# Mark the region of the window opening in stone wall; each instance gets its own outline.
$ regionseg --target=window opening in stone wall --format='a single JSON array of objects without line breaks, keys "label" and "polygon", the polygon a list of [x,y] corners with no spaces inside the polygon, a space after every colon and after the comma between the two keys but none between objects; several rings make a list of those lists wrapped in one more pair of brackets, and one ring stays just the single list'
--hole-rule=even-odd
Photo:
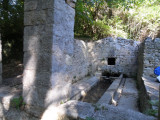
[{"label": "window opening in stone wall", "polygon": [[114,58],[108,58],[108,65],[115,65],[116,59]]}]

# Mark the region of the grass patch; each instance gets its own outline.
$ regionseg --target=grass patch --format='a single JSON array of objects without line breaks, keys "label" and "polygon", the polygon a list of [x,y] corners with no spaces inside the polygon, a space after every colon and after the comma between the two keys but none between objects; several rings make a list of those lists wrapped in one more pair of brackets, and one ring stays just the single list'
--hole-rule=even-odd
[{"label": "grass patch", "polygon": [[15,98],[11,100],[11,107],[18,109],[20,109],[20,108],[25,106],[25,103],[23,101],[23,97],[21,95],[19,98]]},{"label": "grass patch", "polygon": [[158,110],[157,110],[150,109],[146,110],[145,114],[150,115],[156,117],[157,117],[158,111]]}]

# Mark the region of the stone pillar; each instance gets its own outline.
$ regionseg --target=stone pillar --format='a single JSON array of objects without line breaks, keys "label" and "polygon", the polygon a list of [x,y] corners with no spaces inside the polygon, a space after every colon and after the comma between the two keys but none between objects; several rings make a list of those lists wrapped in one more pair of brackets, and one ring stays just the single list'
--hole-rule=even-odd
[{"label": "stone pillar", "polygon": [[2,50],[1,37],[1,33],[0,35],[0,84],[2,84]]},{"label": "stone pillar", "polygon": [[[25,0],[24,7],[24,26],[25,24],[24,33],[24,63],[25,69],[24,67],[23,90],[23,97],[26,104],[26,110],[38,116],[42,111],[51,105],[58,105],[62,101],[67,100],[69,95],[71,82],[71,78],[67,72],[70,68],[73,53],[74,33],[74,22],[75,10],[63,0]],[[73,6],[73,1],[72,4]]]}]

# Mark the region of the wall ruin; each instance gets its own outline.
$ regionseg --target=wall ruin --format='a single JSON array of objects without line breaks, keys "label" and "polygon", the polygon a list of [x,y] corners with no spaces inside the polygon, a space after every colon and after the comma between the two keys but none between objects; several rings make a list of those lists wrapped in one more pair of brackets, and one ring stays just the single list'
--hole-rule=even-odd
[{"label": "wall ruin", "polygon": [[154,73],[154,69],[159,66],[160,66],[160,38],[157,38],[153,40],[151,38],[147,38],[145,41],[144,46],[144,50],[143,54],[144,58],[143,69],[143,77],[150,78],[154,78],[157,76]]},{"label": "wall ruin", "polygon": [[[95,72],[96,71],[100,70],[105,71],[107,71],[111,73],[121,73],[125,74],[130,77],[135,77],[137,74],[137,67],[138,69],[137,62],[138,53],[140,42],[135,41],[121,38],[113,38],[109,37],[101,40],[99,40],[95,42],[87,42],[76,40],[74,46],[74,54],[72,60],[73,64],[72,65],[71,74],[74,78],[72,81],[74,82],[79,80],[85,76],[89,75],[93,75]],[[115,58],[115,65],[109,65],[108,62],[108,58]]]},{"label": "wall ruin", "polygon": [[70,62],[74,47],[73,45],[74,41],[74,31],[73,33],[74,25],[74,20],[75,10],[67,4],[66,4],[65,0],[25,0],[24,7],[24,26],[25,24],[24,33],[24,63],[25,69],[24,67],[23,88],[23,98],[27,105],[26,107],[26,111],[35,115],[39,117],[45,108],[52,104],[58,104],[61,100],[66,99],[68,94],[71,83],[67,70],[70,69]]},{"label": "wall ruin", "polygon": [[[87,76],[92,76],[96,71],[101,70],[105,70],[109,72],[118,73],[123,73],[131,77],[136,76],[137,72],[137,57],[140,43],[135,41],[119,38],[114,39],[112,38],[107,38],[93,42],[87,42],[76,40],[74,40],[74,21],[75,11],[72,7],[73,3],[69,5],[63,0],[25,0],[24,21],[25,28],[24,29],[24,64],[23,91],[23,97],[26,104],[26,111],[36,116],[40,116],[44,109],[46,109],[51,105],[59,105],[61,101],[66,101],[70,98],[70,94],[72,86],[72,84],[82,79]],[[108,65],[108,58],[115,58],[115,65]]]},{"label": "wall ruin", "polygon": [[0,84],[2,84],[2,44],[1,41],[2,43],[1,37],[1,33],[0,35]]}]

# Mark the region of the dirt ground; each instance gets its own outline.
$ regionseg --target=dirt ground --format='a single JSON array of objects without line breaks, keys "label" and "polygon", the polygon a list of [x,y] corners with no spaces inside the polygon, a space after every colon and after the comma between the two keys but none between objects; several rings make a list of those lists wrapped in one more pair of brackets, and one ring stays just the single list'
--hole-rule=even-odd
[{"label": "dirt ground", "polygon": [[13,86],[17,85],[22,84],[23,72],[23,64],[21,62],[17,61],[12,61],[11,63],[7,64],[3,64],[2,72],[3,84]]}]

